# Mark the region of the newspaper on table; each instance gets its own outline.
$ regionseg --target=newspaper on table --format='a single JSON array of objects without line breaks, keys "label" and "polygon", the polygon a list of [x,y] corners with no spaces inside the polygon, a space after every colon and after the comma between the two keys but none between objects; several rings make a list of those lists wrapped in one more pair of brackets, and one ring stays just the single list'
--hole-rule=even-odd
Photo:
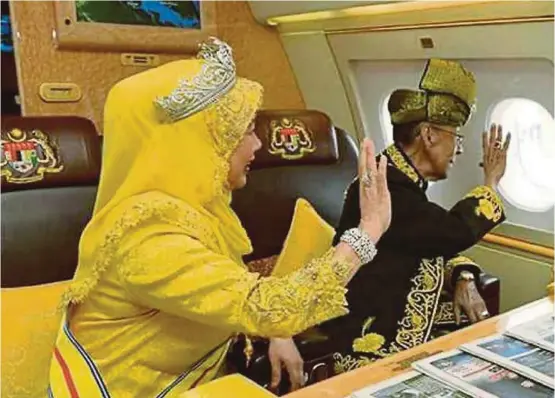
[{"label": "newspaper on table", "polygon": [[455,387],[476,398],[553,398],[554,391],[550,388],[509,370],[465,352],[454,350],[416,362],[413,366],[418,370],[444,383]]},{"label": "newspaper on table", "polygon": [[555,388],[555,384],[554,380],[555,374],[554,353],[514,338],[509,336],[499,335],[495,335],[483,339],[462,345],[461,349],[473,355],[506,368],[545,385],[551,388]]},{"label": "newspaper on table", "polygon": [[352,394],[349,398],[472,398],[472,396],[428,376],[414,371],[412,371],[377,384],[367,387]]},{"label": "newspaper on table", "polygon": [[504,334],[524,341],[555,353],[555,346],[554,317],[552,313],[543,315],[524,323],[516,326],[505,331]]}]

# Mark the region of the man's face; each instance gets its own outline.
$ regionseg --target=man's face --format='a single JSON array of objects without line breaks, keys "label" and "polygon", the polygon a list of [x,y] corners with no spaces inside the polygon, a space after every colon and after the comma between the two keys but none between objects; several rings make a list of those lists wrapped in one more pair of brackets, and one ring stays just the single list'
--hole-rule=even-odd
[{"label": "man's face", "polygon": [[426,129],[425,134],[428,139],[426,145],[426,149],[431,166],[432,172],[430,180],[434,181],[446,179],[450,168],[454,165],[456,156],[463,152],[463,137],[458,133],[458,129],[452,126],[427,123],[422,128]]}]

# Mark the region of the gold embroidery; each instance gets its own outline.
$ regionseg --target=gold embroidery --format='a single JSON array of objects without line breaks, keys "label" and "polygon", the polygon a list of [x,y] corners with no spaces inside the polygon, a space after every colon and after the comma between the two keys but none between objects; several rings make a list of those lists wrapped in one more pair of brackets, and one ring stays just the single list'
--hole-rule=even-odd
[{"label": "gold embroidery", "polygon": [[376,333],[369,333],[360,338],[356,338],[353,343],[353,352],[371,353],[375,353],[382,347],[385,342],[385,338],[383,336]]},{"label": "gold embroidery", "polygon": [[502,217],[504,213],[504,206],[498,194],[489,186],[478,186],[465,196],[465,198],[474,198],[478,199],[478,204],[475,209],[475,214],[478,216],[482,216],[491,221],[497,223]]},{"label": "gold embroidery", "polygon": [[97,283],[102,273],[116,260],[121,242],[125,235],[130,229],[137,228],[155,218],[189,231],[194,231],[199,240],[211,250],[215,250],[218,246],[217,239],[213,232],[203,223],[198,212],[185,203],[163,194],[146,194],[127,210],[107,234],[98,250],[95,261],[92,267],[92,272],[90,277],[74,280],[63,295],[59,308],[64,311],[68,304],[82,302]]},{"label": "gold embroidery", "polygon": [[[412,279],[412,287],[407,297],[404,316],[399,323],[399,327],[395,338],[387,348],[381,348],[386,339],[382,342],[378,334],[371,333],[369,338],[365,340],[365,332],[374,321],[373,317],[367,319],[363,326],[363,338],[354,340],[353,351],[360,351],[374,354],[374,358],[360,356],[343,355],[337,352],[333,354],[334,362],[334,368],[337,373],[347,372],[386,357],[426,342],[429,338],[443,285],[443,257],[438,257],[434,259],[422,259],[421,261],[418,275]],[[377,348],[378,343],[382,344]]]},{"label": "gold embroidery", "polygon": [[340,353],[337,352],[333,354],[334,366],[334,370],[336,374],[345,373],[350,371],[370,364],[376,361],[376,358],[370,358],[365,356],[355,357],[348,355],[344,356]]},{"label": "gold embroidery", "polygon": [[[235,307],[236,312],[232,316],[231,324],[241,324],[243,332],[266,336],[289,337],[327,320],[347,314],[346,290],[344,286],[348,273],[345,263],[334,259],[334,251],[332,247],[325,255],[310,262],[298,270],[280,278],[273,277],[261,278],[256,274],[247,272],[241,274],[228,289],[232,289],[243,299],[240,306]],[[150,266],[156,262],[162,270],[166,263],[170,266],[187,254],[172,246],[176,243],[169,241],[165,247],[159,242],[155,243],[158,250],[149,250],[139,246],[123,254],[124,258],[116,257],[122,261],[112,261],[118,265],[119,275],[126,280],[132,279],[134,275],[152,271]],[[221,304],[208,299],[202,294],[190,298],[190,306],[197,309]],[[198,267],[188,273],[191,278],[194,272],[197,277],[210,278],[210,267]],[[70,300],[75,301],[83,296],[77,295],[80,291],[75,292],[75,287]],[[179,220],[179,214],[174,214],[173,218]],[[110,265],[102,263],[104,269]],[[113,242],[122,242],[117,239]]]},{"label": "gold embroidery", "polygon": [[450,60],[436,59],[432,59],[428,62],[426,70],[422,77],[420,84],[420,88],[435,93],[445,93],[453,96],[460,100],[470,109],[475,102],[476,98],[476,84],[474,75],[463,67],[460,63]]},{"label": "gold embroidery", "polygon": [[364,323],[362,328],[361,337],[357,338],[353,341],[353,351],[356,352],[371,353],[375,353],[382,347],[385,342],[385,338],[383,336],[376,333],[365,333],[371,326],[375,320],[375,317],[369,317]]},{"label": "gold embroidery", "polygon": [[[456,323],[455,322],[454,305],[452,301],[445,302],[439,303],[434,319],[434,325],[440,325]],[[466,322],[469,320],[465,313],[461,313],[461,321]]]},{"label": "gold embroidery", "polygon": [[428,96],[426,92],[418,91],[410,89],[396,89],[391,95],[388,102],[388,108],[392,124],[403,124],[418,121],[422,121],[426,119],[426,105]]},{"label": "gold embroidery", "polygon": [[283,159],[290,160],[300,159],[306,154],[313,153],[316,149],[312,133],[301,120],[295,119],[282,118],[281,120],[271,120],[270,127],[269,147],[268,152],[274,155],[280,155]]},{"label": "gold embroidery", "polygon": [[363,323],[362,334],[364,337],[364,333],[365,335],[367,329],[369,329],[374,322],[376,318],[374,317],[368,317],[364,324]]},{"label": "gold embroidery", "polygon": [[2,132],[1,137],[1,159],[0,163],[1,171],[1,176],[6,178],[6,182],[21,184],[30,183],[42,180],[45,173],[58,173],[62,171],[63,167],[56,145],[50,141],[49,137],[39,130],[35,130],[28,132],[24,132],[18,129],[13,129],[6,133]]},{"label": "gold embroidery", "polygon": [[405,315],[399,323],[399,327],[395,339],[388,348],[379,350],[378,355],[385,357],[398,352],[414,347],[427,341],[433,324],[433,318],[437,308],[439,298],[443,284],[443,257],[438,257],[434,259],[422,259],[421,261],[418,275],[412,279],[413,286],[407,297],[407,302],[405,308]]},{"label": "gold embroidery", "polygon": [[254,119],[256,115],[256,111],[260,108],[263,96],[263,89],[261,85],[255,82],[242,78],[238,78],[234,88],[224,96],[206,108],[207,115],[206,119],[207,125],[216,144],[215,148],[219,156],[219,162],[214,180],[216,191],[216,195],[227,193],[227,180],[229,172],[229,160],[233,152],[244,137],[249,125]]},{"label": "gold embroidery", "polygon": [[421,180],[418,174],[412,165],[411,166],[400,152],[395,145],[391,145],[386,148],[385,152],[396,168],[397,168],[402,172],[415,183],[420,185]]},{"label": "gold embroidery", "polygon": [[428,63],[419,85],[420,90],[404,89],[395,90],[391,95],[388,104],[392,123],[397,124],[424,121],[424,120],[442,125],[448,125],[460,127],[466,124],[475,108],[476,85],[474,76],[459,63],[455,61],[435,59],[431,59]]},{"label": "gold embroidery", "polygon": [[350,267],[340,261],[333,260],[334,251],[333,247],[323,256],[312,261],[305,266],[285,277],[280,278],[270,277],[260,279],[252,291],[244,309],[244,315],[251,324],[257,325],[256,329],[263,335],[276,335],[291,336],[322,322],[348,313],[344,286]]}]

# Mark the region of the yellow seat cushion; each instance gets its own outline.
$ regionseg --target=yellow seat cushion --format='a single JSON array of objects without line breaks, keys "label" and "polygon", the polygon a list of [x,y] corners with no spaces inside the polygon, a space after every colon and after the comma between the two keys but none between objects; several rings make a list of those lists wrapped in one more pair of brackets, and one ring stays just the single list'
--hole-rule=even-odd
[{"label": "yellow seat cushion", "polygon": [[180,398],[213,398],[230,397],[269,398],[276,398],[276,396],[258,385],[252,381],[238,374],[233,374],[215,380],[200,386],[181,395]]},{"label": "yellow seat cushion", "polygon": [[321,218],[317,212],[307,200],[301,198],[297,200],[291,225],[287,236],[284,243],[282,251],[278,258],[271,276],[282,276],[294,271],[305,265],[311,260],[319,257],[323,255],[330,249],[335,233],[334,228]]},{"label": "yellow seat cushion", "polygon": [[50,363],[53,349],[61,321],[61,313],[56,311],[62,294],[69,282],[65,281],[49,284],[16,288],[1,288],[1,295],[1,381],[1,396],[8,398],[19,398],[46,397],[46,391],[48,384]]}]

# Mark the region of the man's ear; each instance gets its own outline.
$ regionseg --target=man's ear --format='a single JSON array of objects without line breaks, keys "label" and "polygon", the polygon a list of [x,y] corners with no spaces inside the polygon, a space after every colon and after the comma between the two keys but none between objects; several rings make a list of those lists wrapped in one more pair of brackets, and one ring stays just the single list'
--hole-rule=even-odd
[{"label": "man's ear", "polygon": [[437,137],[436,136],[434,132],[428,123],[425,122],[420,124],[419,129],[419,135],[426,148],[429,148],[435,145]]}]

